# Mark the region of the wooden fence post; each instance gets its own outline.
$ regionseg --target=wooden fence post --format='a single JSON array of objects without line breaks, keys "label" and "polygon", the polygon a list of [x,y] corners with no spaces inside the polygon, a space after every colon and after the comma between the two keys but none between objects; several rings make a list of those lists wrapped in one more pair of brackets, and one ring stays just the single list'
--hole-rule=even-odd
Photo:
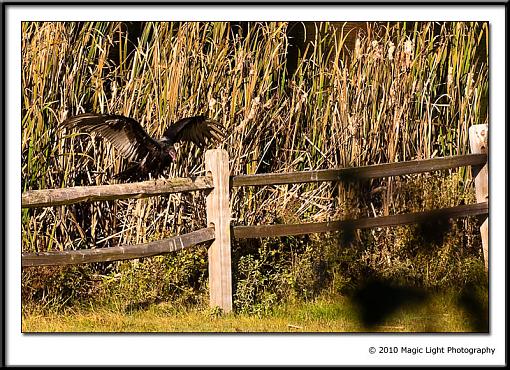
[{"label": "wooden fence post", "polygon": [[[478,125],[472,125],[469,129],[469,135],[471,152],[475,154],[483,153],[484,154],[488,154],[488,127],[485,123]],[[484,166],[472,166],[472,175],[475,180],[475,184],[476,198],[478,203],[484,202],[488,202],[488,157],[487,162]],[[488,214],[480,228],[485,266],[485,270],[488,271],[488,251],[489,247],[488,230]]]},{"label": "wooden fence post", "polygon": [[208,150],[205,154],[205,169],[212,175],[214,188],[207,195],[206,202],[208,226],[215,226],[215,238],[210,247],[208,252],[209,264],[209,274],[210,306],[213,307],[219,306],[224,312],[230,312],[232,309],[232,288],[231,265],[231,246],[230,223],[231,217],[229,201],[229,186],[230,176],[228,156],[227,152],[222,149]]}]

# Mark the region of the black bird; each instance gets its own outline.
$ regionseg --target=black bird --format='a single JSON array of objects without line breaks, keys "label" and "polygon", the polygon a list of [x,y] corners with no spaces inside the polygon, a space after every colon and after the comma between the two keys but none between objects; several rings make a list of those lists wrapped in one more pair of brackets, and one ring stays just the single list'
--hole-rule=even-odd
[{"label": "black bird", "polygon": [[155,139],[149,136],[139,123],[135,119],[119,115],[106,115],[90,113],[85,113],[66,119],[61,126],[68,128],[75,128],[82,132],[93,132],[110,141],[123,157],[134,163],[125,170],[119,173],[114,177],[123,180],[139,180],[146,179],[149,175],[158,176],[177,158],[174,143],[190,141],[201,147],[212,142],[220,142],[224,137],[223,127],[216,122],[203,115],[184,118],[179,120],[168,127],[160,139]]}]

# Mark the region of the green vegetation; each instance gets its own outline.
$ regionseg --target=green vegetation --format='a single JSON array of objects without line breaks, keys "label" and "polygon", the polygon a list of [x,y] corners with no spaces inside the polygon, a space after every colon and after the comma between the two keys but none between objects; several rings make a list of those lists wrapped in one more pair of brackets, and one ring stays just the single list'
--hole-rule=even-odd
[{"label": "green vegetation", "polygon": [[[168,121],[203,112],[222,123],[229,134],[222,147],[229,151],[231,174],[293,171],[373,164],[469,153],[468,129],[472,124],[488,123],[488,25],[484,23],[432,23],[363,24],[362,28],[346,31],[342,24],[319,23],[306,25],[306,39],[292,64],[287,55],[297,41],[289,37],[289,31],[301,24],[275,23],[154,23],[90,22],[80,23],[22,23],[22,190],[106,184],[123,164],[110,143],[58,129],[59,122],[74,113],[95,112],[124,114],[138,119],[151,135],[161,135]],[[486,290],[478,220],[469,218],[442,223],[285,238],[236,241],[233,248],[234,300],[236,311],[242,317],[275,315],[290,303],[303,308],[320,297],[341,297],[350,301],[369,277],[430,291],[452,290],[458,292],[471,285],[481,292],[477,312],[484,312]],[[123,312],[128,307],[169,302],[200,318],[207,299],[207,249],[204,245],[192,250],[140,260],[65,267],[24,268],[22,282],[25,328],[30,331],[37,312],[63,312],[87,304],[87,310]],[[334,183],[234,188],[231,203],[234,225],[307,222],[385,215],[475,202],[473,182],[468,168],[428,174],[379,179],[355,186]],[[151,198],[109,201],[22,211],[22,245],[25,252],[86,248],[141,243],[205,227],[205,201],[202,192]],[[203,175],[203,152],[190,145],[170,168],[172,176]],[[346,330],[357,330],[355,324],[345,323]],[[452,324],[455,331],[469,328]]]}]

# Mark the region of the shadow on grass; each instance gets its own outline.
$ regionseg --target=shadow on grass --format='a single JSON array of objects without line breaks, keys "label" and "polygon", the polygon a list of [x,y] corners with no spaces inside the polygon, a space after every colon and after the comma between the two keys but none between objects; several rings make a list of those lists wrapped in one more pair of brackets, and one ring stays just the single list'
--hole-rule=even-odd
[{"label": "shadow on grass", "polygon": [[426,303],[429,295],[426,290],[410,286],[403,285],[384,279],[379,279],[375,278],[369,278],[358,286],[353,292],[351,296],[352,301],[358,311],[360,323],[365,329],[370,330],[385,323],[387,319],[400,309],[412,306]]},{"label": "shadow on grass", "polygon": [[[368,279],[356,287],[350,296],[351,301],[356,309],[361,326],[367,331],[376,331],[377,327],[385,325],[389,319],[401,309],[417,308],[428,304],[437,292],[435,293],[430,290],[403,284],[393,281],[374,277]],[[466,284],[459,293],[446,293],[454,295],[454,304],[464,312],[468,331],[475,333],[489,333],[489,319],[488,306],[483,287],[475,284]],[[425,332],[435,332],[432,326],[428,325]]]}]

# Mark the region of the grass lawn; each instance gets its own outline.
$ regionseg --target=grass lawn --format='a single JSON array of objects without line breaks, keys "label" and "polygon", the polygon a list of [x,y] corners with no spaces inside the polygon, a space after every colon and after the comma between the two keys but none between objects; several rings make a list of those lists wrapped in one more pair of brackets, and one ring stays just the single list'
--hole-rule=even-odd
[{"label": "grass lawn", "polygon": [[24,310],[22,322],[23,333],[34,332],[249,332],[283,333],[324,332],[465,332],[479,331],[473,323],[487,322],[487,318],[473,317],[473,312],[469,312],[457,304],[449,295],[437,294],[424,303],[399,307],[375,325],[364,325],[358,314],[358,310],[347,298],[323,299],[312,302],[281,306],[264,315],[230,314],[219,315],[209,308],[180,310],[167,303],[155,304],[143,310],[125,312],[104,307],[69,310],[65,313],[42,313],[35,310]]}]

